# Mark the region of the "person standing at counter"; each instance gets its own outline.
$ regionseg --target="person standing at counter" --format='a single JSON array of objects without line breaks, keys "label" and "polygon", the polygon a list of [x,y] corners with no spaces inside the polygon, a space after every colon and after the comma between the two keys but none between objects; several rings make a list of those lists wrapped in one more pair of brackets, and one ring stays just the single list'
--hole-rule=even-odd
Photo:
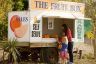
[{"label": "person standing at counter", "polygon": [[69,64],[73,64],[73,47],[72,36],[70,28],[65,24],[62,25],[63,31],[65,33],[65,37],[66,35],[68,39],[68,47],[69,59]]}]

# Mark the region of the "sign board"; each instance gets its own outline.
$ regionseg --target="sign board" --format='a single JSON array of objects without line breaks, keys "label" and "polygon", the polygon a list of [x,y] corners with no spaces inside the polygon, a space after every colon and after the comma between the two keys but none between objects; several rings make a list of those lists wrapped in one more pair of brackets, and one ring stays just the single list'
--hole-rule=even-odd
[{"label": "sign board", "polygon": [[39,14],[38,16],[38,12],[34,14],[34,12],[37,12],[35,11],[30,11],[32,12],[26,11],[21,11],[23,12],[18,11],[16,12],[10,12],[8,15],[8,40],[16,40],[20,42],[33,42],[31,43],[36,42],[41,42],[42,38],[42,17],[38,18]]},{"label": "sign board", "polygon": [[42,38],[42,17],[38,18],[39,17],[35,15],[39,15],[37,14],[39,13],[33,14],[35,12],[30,12],[30,42],[32,43],[36,43],[41,42]]},{"label": "sign board", "polygon": [[48,18],[48,29],[54,29],[54,18]]},{"label": "sign board", "polygon": [[84,14],[84,10],[85,6],[83,3],[69,2],[64,1],[52,0],[29,0],[29,10],[40,10],[53,11],[51,10],[55,11],[59,11],[71,13],[75,13]]},{"label": "sign board", "polygon": [[20,42],[29,42],[29,12],[24,11],[22,12],[10,12],[8,15],[8,40],[13,40],[14,39]]},{"label": "sign board", "polygon": [[76,42],[84,42],[84,19],[76,19],[75,22],[75,30],[76,28],[75,32],[75,36]]}]

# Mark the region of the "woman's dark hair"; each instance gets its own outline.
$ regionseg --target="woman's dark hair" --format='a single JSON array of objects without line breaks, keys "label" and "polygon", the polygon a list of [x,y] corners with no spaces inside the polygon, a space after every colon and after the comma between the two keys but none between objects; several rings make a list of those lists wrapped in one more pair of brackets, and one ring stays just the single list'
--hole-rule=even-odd
[{"label": "woman's dark hair", "polygon": [[68,27],[66,24],[63,24],[62,27],[64,28],[63,31],[67,37],[67,33]]}]

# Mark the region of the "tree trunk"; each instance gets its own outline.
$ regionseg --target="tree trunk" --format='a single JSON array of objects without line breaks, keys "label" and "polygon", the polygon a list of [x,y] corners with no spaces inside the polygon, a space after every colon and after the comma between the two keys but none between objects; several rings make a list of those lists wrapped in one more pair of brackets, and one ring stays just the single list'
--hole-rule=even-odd
[{"label": "tree trunk", "polygon": [[4,49],[3,52],[3,64],[4,64],[4,59],[5,55],[4,54]]},{"label": "tree trunk", "polygon": [[94,37],[95,37],[93,41],[94,53],[94,57],[96,60],[96,36],[95,38],[96,34],[96,22],[94,22],[94,28],[93,26],[94,30]]}]

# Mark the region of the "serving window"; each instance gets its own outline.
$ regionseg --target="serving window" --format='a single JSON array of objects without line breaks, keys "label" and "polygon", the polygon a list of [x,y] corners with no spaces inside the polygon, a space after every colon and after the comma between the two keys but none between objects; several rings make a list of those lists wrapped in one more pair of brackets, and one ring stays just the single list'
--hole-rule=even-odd
[{"label": "serving window", "polygon": [[58,18],[53,18],[43,17],[42,20],[42,34],[43,38],[53,38],[60,37],[62,33],[62,24],[64,24],[69,25],[67,26],[71,29],[72,33],[72,37],[74,38],[75,36],[74,31],[75,33],[75,21],[76,20],[72,19]]}]

